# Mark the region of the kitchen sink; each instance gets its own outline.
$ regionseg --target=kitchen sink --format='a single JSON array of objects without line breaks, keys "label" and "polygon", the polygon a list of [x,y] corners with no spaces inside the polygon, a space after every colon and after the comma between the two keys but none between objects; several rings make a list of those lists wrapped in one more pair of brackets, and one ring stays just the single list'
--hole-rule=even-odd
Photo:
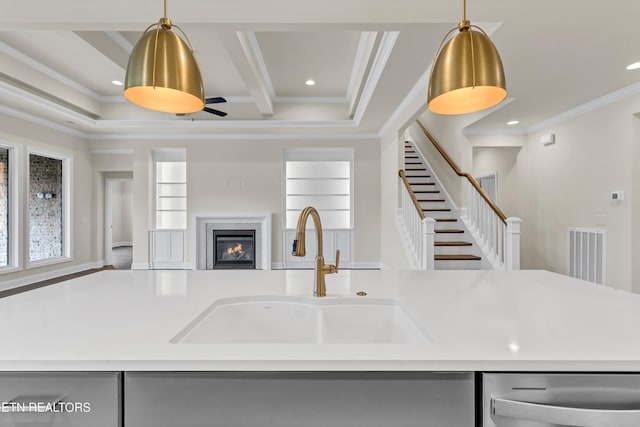
[{"label": "kitchen sink", "polygon": [[273,344],[277,343],[302,344],[395,344],[424,343],[428,340],[395,299],[341,298],[313,298],[274,296],[252,296],[227,298],[218,300],[192,321],[170,341],[174,343],[192,344],[217,343],[255,343]]}]

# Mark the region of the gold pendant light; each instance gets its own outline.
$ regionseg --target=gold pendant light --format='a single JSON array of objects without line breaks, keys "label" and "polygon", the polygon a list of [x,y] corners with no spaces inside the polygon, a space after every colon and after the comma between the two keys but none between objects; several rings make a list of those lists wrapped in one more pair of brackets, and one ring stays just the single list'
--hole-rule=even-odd
[{"label": "gold pendant light", "polygon": [[[158,22],[147,27],[142,36],[135,46],[129,59],[125,80],[124,95],[126,99],[135,104],[148,109],[165,112],[176,113],[190,113],[202,110],[205,106],[204,97],[204,88],[201,73],[189,39],[179,26],[173,25],[167,17],[167,0],[164,0],[164,17]],[[171,30],[172,26],[180,30],[187,43]],[[155,27],[155,31],[149,31]]]},{"label": "gold pendant light", "polygon": [[[447,33],[441,43],[432,66],[428,89],[428,109],[434,113],[443,114],[460,114],[478,111],[494,106],[506,98],[507,93],[504,72],[502,62],[497,50],[485,32],[479,27],[471,24],[466,18],[466,0],[463,1],[463,19],[458,26]],[[458,33],[445,44],[446,39],[457,29]]]}]

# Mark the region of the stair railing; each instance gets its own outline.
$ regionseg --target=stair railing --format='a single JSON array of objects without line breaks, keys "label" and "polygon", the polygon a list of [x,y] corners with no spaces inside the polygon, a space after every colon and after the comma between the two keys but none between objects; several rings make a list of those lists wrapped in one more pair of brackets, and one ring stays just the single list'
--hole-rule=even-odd
[{"label": "stair railing", "polygon": [[413,252],[413,260],[417,269],[426,270],[434,270],[435,219],[425,217],[421,207],[406,177],[404,169],[399,171],[400,183],[401,205],[401,216],[410,241],[410,246]]},{"label": "stair railing", "polygon": [[461,217],[485,254],[489,262],[494,269],[520,269],[520,229],[521,219],[514,217],[508,218],[494,203],[471,175],[462,171],[458,167],[418,119],[418,124],[427,138],[457,175],[466,179],[465,185],[467,193],[467,207],[461,210]]}]

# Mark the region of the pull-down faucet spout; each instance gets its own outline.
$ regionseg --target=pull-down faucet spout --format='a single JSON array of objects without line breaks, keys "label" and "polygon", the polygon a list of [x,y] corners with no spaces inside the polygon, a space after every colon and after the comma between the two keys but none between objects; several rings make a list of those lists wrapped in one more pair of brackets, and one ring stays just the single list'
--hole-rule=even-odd
[{"label": "pull-down faucet spout", "polygon": [[317,255],[315,259],[314,270],[314,296],[321,297],[326,296],[325,274],[336,274],[339,270],[339,250],[336,251],[336,265],[324,265],[322,230],[320,217],[318,211],[313,207],[306,207],[301,213],[298,219],[296,237],[293,243],[292,255],[302,257],[306,256],[305,240],[306,224],[310,215],[313,219],[316,232],[317,246]]}]

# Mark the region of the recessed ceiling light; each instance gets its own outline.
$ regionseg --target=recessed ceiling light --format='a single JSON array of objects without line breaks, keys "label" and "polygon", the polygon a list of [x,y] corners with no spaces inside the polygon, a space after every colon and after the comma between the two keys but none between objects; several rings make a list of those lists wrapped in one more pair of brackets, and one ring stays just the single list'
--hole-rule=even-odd
[{"label": "recessed ceiling light", "polygon": [[316,84],[315,80],[311,79],[309,79],[305,81],[305,84],[309,86],[312,86]]},{"label": "recessed ceiling light", "polygon": [[512,120],[508,122],[507,121],[507,125],[516,125],[520,123],[518,120]]},{"label": "recessed ceiling light", "polygon": [[123,84],[123,82],[119,80],[114,80],[113,79],[112,84],[118,86],[122,86]]},{"label": "recessed ceiling light", "polygon": [[640,67],[640,62],[636,62],[631,64],[626,67],[627,70],[632,70],[639,69]]}]

